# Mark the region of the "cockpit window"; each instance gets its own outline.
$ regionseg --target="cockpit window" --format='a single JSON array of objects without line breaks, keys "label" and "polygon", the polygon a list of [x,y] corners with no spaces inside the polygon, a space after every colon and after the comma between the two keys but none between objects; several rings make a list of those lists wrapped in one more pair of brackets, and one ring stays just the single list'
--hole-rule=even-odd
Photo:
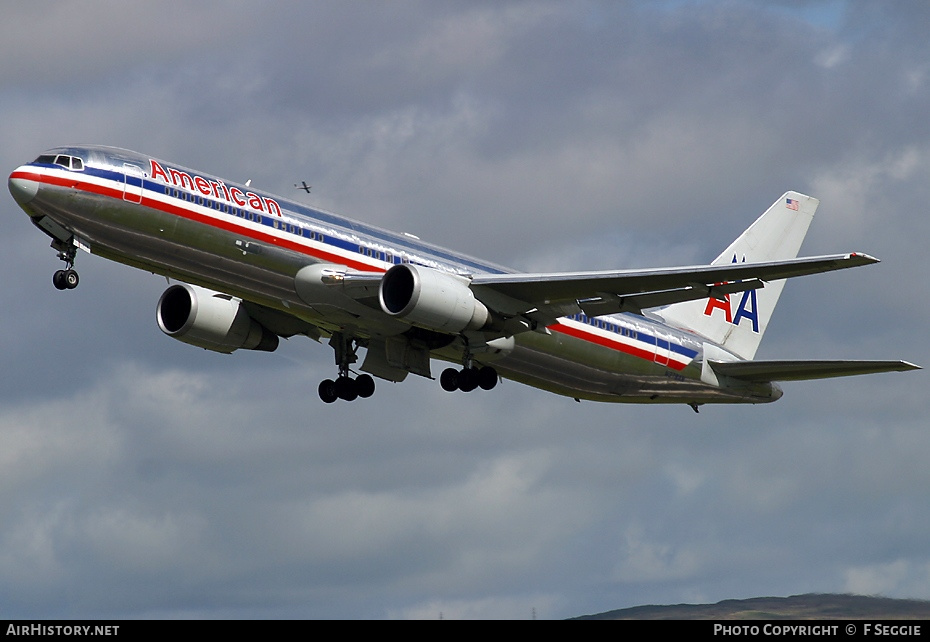
[{"label": "cockpit window", "polygon": [[43,164],[53,164],[58,165],[67,169],[81,171],[84,169],[83,160],[79,157],[61,154],[57,155],[42,154],[33,162]]}]

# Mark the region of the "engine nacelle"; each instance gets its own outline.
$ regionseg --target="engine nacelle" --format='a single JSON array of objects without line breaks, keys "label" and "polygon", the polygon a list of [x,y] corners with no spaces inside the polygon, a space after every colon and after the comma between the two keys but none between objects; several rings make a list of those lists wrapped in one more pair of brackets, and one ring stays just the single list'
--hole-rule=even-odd
[{"label": "engine nacelle", "polygon": [[379,299],[382,310],[389,315],[401,318],[410,323],[441,332],[456,333],[466,329],[475,330],[482,328],[488,323],[490,316],[486,306],[476,299],[465,278],[431,269],[409,264],[398,264],[389,269],[382,278],[379,290]]},{"label": "engine nacelle", "polygon": [[170,337],[195,346],[222,353],[230,353],[238,349],[273,351],[278,347],[278,337],[250,317],[240,301],[229,296],[196,286],[184,284],[170,286],[162,295],[157,306],[157,321],[160,329]]}]

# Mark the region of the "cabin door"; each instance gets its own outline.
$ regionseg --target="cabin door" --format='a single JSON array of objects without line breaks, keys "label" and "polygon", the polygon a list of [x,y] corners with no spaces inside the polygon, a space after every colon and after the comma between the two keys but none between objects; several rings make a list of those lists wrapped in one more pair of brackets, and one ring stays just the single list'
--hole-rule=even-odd
[{"label": "cabin door", "polygon": [[663,366],[668,366],[671,347],[671,337],[657,330],[656,335],[656,343],[654,360],[656,364]]},{"label": "cabin door", "polygon": [[128,202],[135,203],[141,203],[142,196],[144,172],[140,167],[127,163],[123,164],[124,174],[124,184],[123,199]]}]

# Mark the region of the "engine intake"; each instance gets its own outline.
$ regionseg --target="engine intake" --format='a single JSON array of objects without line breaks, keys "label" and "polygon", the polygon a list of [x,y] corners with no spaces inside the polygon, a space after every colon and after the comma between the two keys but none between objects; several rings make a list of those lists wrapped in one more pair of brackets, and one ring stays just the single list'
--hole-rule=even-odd
[{"label": "engine intake", "polygon": [[278,347],[278,336],[265,328],[249,316],[241,301],[227,295],[196,286],[185,284],[178,284],[170,287],[163,293],[158,303],[156,313],[159,328],[170,337],[195,346],[222,353],[231,353],[239,348],[272,352]]},{"label": "engine intake", "polygon": [[476,299],[466,278],[411,264],[398,264],[389,269],[382,278],[379,290],[379,299],[382,310],[389,315],[404,319],[410,323],[441,332],[456,333],[467,329],[474,330],[483,328],[490,319],[488,309]]}]

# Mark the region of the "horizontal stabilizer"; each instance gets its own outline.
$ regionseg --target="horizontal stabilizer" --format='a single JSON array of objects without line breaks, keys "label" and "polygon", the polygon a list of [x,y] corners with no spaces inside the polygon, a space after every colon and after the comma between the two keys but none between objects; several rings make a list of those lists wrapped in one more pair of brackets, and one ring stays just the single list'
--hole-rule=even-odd
[{"label": "horizontal stabilizer", "polygon": [[896,371],[908,371],[922,368],[907,361],[893,360],[770,360],[768,361],[742,361],[728,362],[710,361],[710,365],[717,374],[751,382],[796,381]]}]

